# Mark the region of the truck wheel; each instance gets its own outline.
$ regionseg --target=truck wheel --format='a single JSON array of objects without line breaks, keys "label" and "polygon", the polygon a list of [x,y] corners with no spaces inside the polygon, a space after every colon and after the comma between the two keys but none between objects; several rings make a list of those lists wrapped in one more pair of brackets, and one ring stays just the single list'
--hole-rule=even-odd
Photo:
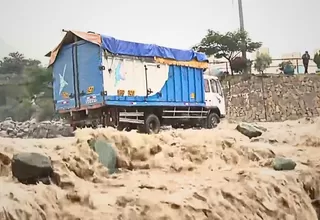
[{"label": "truck wheel", "polygon": [[217,126],[220,122],[220,117],[215,113],[210,113],[207,118],[207,126],[205,126],[209,129],[211,129],[217,127]]},{"label": "truck wheel", "polygon": [[155,115],[153,114],[151,114],[147,116],[145,120],[144,128],[144,132],[150,134],[155,134],[159,133],[161,125],[160,122],[159,118]]}]

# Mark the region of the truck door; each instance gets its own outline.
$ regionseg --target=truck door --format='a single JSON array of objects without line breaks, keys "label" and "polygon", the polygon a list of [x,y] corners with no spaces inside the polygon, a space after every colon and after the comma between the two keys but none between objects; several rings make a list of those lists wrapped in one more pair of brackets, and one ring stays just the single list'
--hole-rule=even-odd
[{"label": "truck door", "polygon": [[219,81],[214,79],[210,79],[211,88],[213,101],[213,105],[219,108],[221,115],[225,115],[226,114],[225,99],[221,85]]},{"label": "truck door", "polygon": [[103,73],[101,68],[102,58],[102,53],[101,48],[97,45],[84,41],[78,41],[76,47],[77,55],[75,60],[77,68],[78,87],[79,97],[79,107],[84,108],[82,107],[96,106],[100,106],[103,102]]},{"label": "truck door", "polygon": [[206,106],[211,107],[213,106],[213,98],[212,87],[211,87],[209,79],[204,79],[205,96],[205,98]]},{"label": "truck door", "polygon": [[53,94],[55,105],[55,110],[65,110],[75,108],[77,104],[75,97],[76,97],[74,72],[73,67],[74,69],[73,60],[73,45],[67,45],[62,47],[56,60],[53,66],[53,87],[54,89]]}]

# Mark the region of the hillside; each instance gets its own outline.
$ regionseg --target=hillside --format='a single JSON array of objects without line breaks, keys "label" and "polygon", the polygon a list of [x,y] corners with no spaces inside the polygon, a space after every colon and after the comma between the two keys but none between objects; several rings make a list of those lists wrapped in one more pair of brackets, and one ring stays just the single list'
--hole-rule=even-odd
[{"label": "hillside", "polygon": [[[40,107],[44,117],[40,120],[44,120],[52,117],[53,112],[52,91],[50,86],[52,78],[50,70],[42,66],[40,61],[38,60],[27,58],[22,54],[17,52],[16,52],[5,55],[6,59],[1,59],[0,68],[0,121],[8,117],[12,117],[14,120],[23,121],[30,119],[35,110],[32,106],[33,101],[35,101],[36,105]],[[33,100],[34,95],[38,96],[36,100]]]}]

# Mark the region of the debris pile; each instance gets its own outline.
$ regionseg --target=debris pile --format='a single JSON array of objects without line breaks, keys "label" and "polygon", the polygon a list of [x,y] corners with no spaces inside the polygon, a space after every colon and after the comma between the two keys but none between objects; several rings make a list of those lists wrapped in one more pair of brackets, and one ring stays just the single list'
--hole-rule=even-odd
[{"label": "debris pile", "polygon": [[31,120],[23,122],[18,122],[14,121],[10,118],[8,118],[4,121],[0,122],[0,137],[21,138],[53,138],[61,136],[66,137],[74,136],[72,128],[71,129],[70,125],[66,124],[62,121],[50,121],[36,122],[36,120]]}]

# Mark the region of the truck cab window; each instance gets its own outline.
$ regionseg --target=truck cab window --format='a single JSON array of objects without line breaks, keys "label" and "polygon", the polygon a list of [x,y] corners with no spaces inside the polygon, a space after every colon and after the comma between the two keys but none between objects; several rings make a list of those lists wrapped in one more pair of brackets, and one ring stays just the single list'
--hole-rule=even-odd
[{"label": "truck cab window", "polygon": [[217,89],[219,90],[217,90],[219,95],[223,97],[224,95],[223,96],[223,91],[221,85],[219,81],[216,81]]},{"label": "truck cab window", "polygon": [[205,92],[208,93],[210,92],[210,88],[209,81],[206,79],[204,80],[205,84]]},{"label": "truck cab window", "polygon": [[212,93],[218,93],[216,82],[216,81],[212,79],[210,80],[211,88]]}]

